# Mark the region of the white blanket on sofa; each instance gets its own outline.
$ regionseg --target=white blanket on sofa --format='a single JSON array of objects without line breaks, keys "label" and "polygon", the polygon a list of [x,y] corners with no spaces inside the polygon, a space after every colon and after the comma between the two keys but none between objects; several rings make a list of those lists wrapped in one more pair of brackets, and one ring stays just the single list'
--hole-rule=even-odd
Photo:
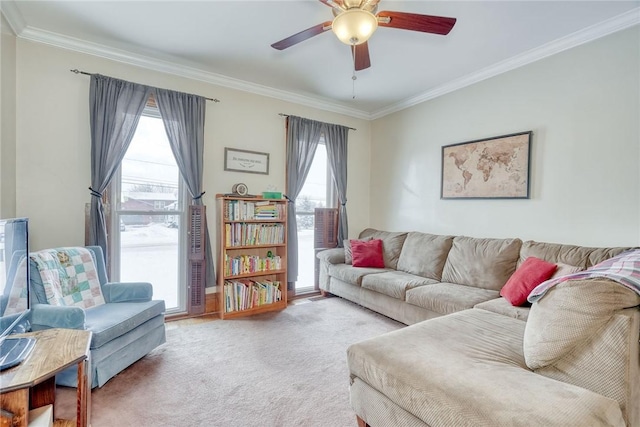
[{"label": "white blanket on sofa", "polygon": [[549,289],[557,284],[570,280],[577,280],[593,278],[604,278],[612,280],[630,289],[640,295],[640,248],[635,250],[627,251],[600,263],[584,271],[567,275],[546,281],[537,286],[528,296],[528,301],[532,303],[542,298]]}]

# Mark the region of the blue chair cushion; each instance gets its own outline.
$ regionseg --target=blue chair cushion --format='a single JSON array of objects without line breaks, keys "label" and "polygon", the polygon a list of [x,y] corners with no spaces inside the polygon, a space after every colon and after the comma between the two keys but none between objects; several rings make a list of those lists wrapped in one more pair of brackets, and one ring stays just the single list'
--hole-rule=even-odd
[{"label": "blue chair cushion", "polygon": [[86,317],[85,324],[87,329],[93,332],[92,342],[90,348],[95,349],[127,333],[151,319],[165,312],[165,304],[163,300],[153,300],[146,302],[137,302],[109,303],[94,307],[85,310]]}]

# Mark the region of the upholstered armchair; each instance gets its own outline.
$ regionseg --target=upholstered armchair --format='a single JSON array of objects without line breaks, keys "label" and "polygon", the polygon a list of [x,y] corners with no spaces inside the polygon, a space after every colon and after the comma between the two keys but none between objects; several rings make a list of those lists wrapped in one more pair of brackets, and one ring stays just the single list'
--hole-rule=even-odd
[{"label": "upholstered armchair", "polygon": [[[30,280],[32,304],[31,317],[31,326],[33,330],[53,328],[85,329],[93,332],[90,346],[92,377],[92,387],[101,387],[110,379],[166,341],[164,321],[165,304],[163,300],[152,300],[153,290],[151,283],[108,283],[102,248],[95,246],[83,248],[62,248],[31,253],[30,260]],[[56,376],[56,384],[76,387],[77,377],[75,368],[64,371]],[[67,268],[71,268],[71,279],[60,279]],[[60,293],[66,291],[66,296]],[[75,287],[70,290],[64,288]]]}]

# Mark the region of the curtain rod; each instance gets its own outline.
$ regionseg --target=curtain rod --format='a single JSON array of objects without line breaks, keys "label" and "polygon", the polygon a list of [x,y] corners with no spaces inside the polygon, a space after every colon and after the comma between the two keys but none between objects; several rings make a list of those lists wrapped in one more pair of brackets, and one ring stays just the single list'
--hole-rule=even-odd
[{"label": "curtain rod", "polygon": [[[70,72],[72,72],[76,74],[81,74],[91,76],[94,74],[90,73],[76,69],[71,69]],[[215,102],[216,103],[220,102],[220,100],[213,98],[203,97],[204,99]]]},{"label": "curtain rod", "polygon": [[[290,115],[282,113],[277,113],[281,116],[285,117],[289,117]],[[356,128],[348,127],[347,128],[354,131],[358,130]]]}]

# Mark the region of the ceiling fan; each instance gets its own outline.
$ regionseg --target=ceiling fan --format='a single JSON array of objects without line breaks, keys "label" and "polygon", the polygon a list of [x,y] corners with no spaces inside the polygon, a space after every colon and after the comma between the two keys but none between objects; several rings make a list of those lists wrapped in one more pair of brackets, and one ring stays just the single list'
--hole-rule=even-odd
[{"label": "ceiling fan", "polygon": [[290,36],[271,45],[275,49],[282,50],[292,46],[331,29],[342,42],[352,47],[352,53],[354,57],[354,66],[356,71],[365,69],[371,66],[367,41],[379,26],[443,35],[447,35],[451,30],[456,22],[454,18],[390,11],[377,12],[379,0],[318,0],[322,3],[332,8],[334,17],[333,21],[327,21]]}]

